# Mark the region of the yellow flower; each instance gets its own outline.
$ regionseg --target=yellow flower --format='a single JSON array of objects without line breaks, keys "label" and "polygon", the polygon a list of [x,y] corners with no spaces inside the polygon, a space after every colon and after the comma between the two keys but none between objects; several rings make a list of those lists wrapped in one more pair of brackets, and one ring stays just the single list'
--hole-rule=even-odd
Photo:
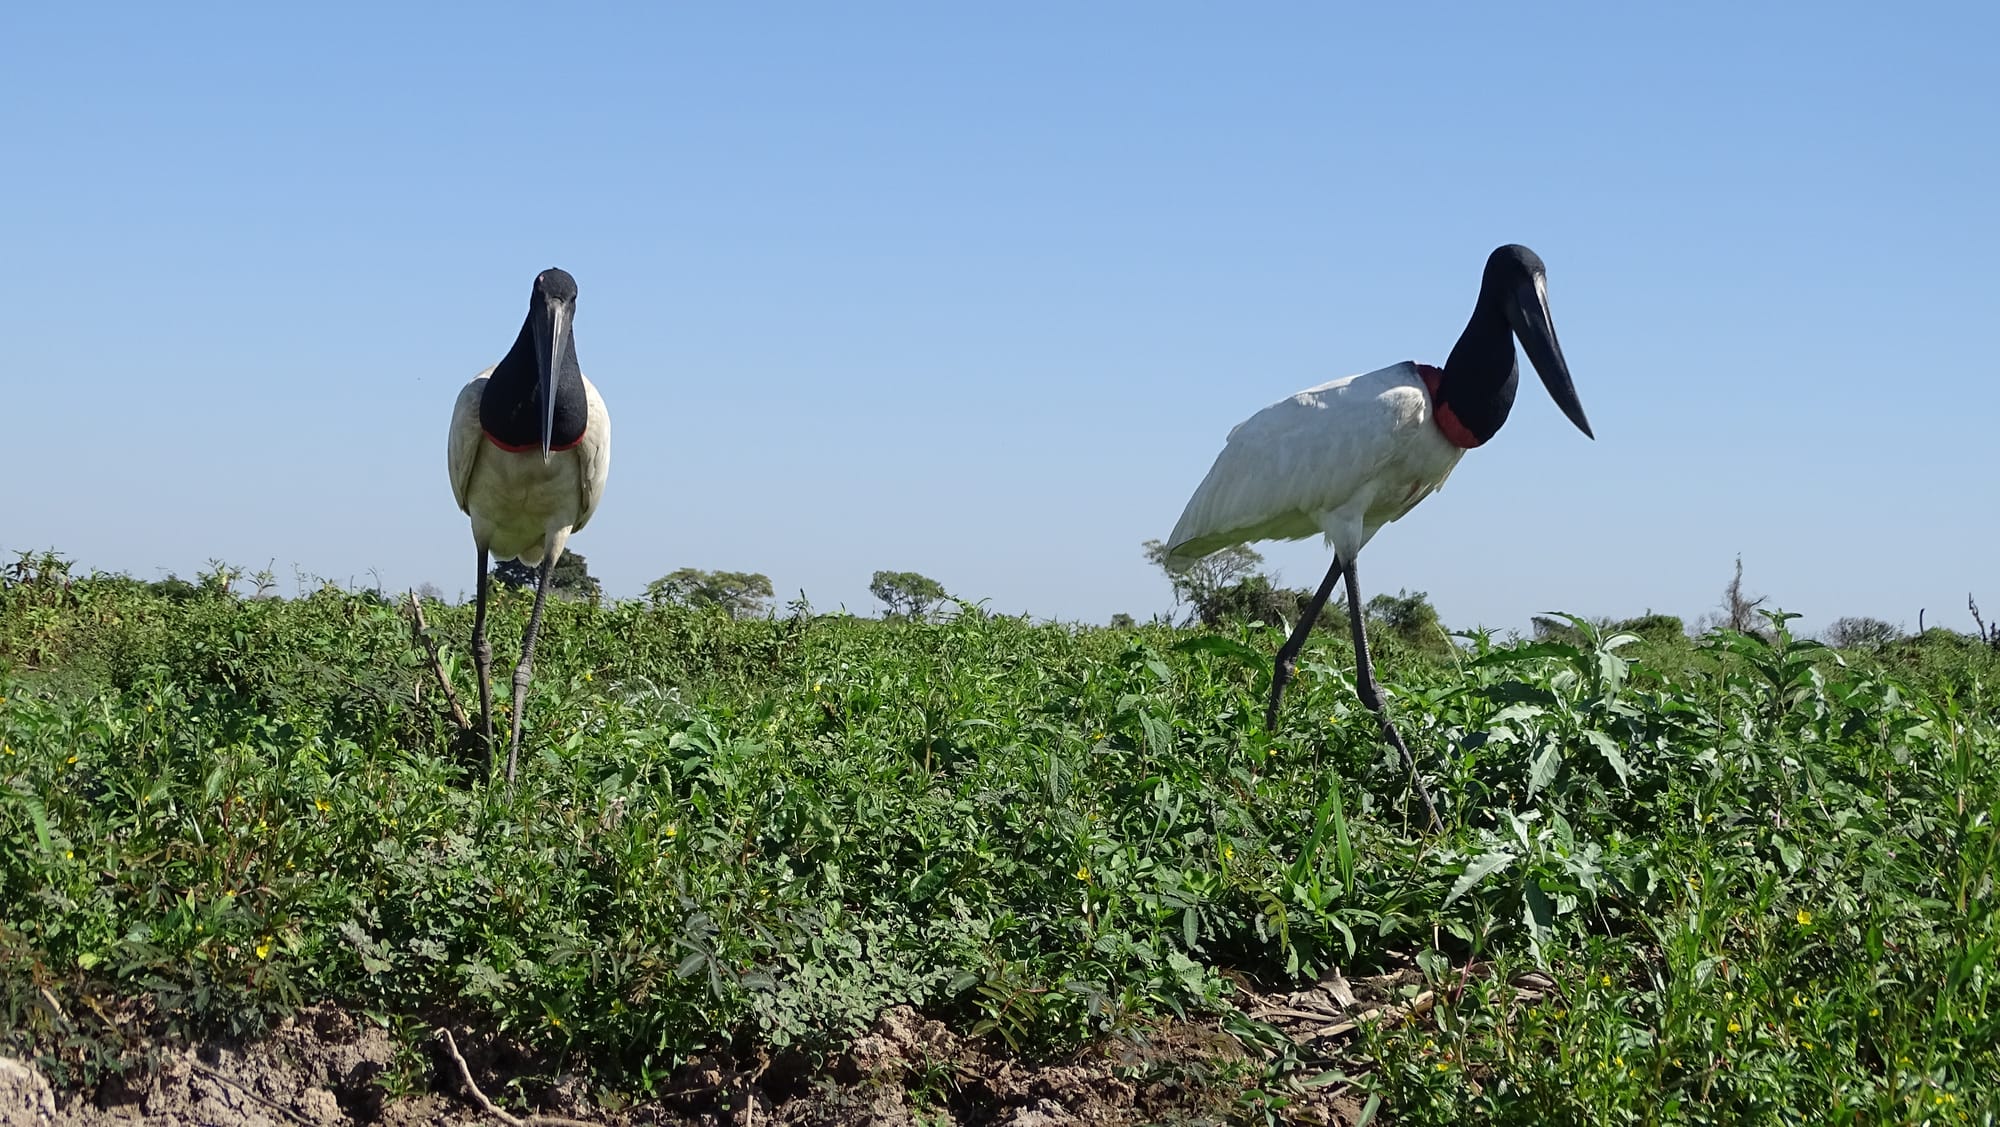
[{"label": "yellow flower", "polygon": [[1801,1042],[1802,1047],[1808,1051],[1812,1051],[1815,1047],[1814,1042],[1807,1040]]},{"label": "yellow flower", "polygon": [[76,755],[72,755],[67,758],[67,764],[74,764],[78,761],[78,757]]},{"label": "yellow flower", "polygon": [[1093,739],[1095,741],[1103,741],[1106,737],[1106,733],[1102,731],[1099,731],[1094,734]]},{"label": "yellow flower", "polygon": [[1223,852],[1223,857],[1225,861],[1233,859],[1234,853],[1233,845],[1225,845]]},{"label": "yellow flower", "polygon": [[583,678],[587,683],[593,681],[593,674],[589,671],[585,671]]},{"label": "yellow flower", "polygon": [[317,798],[314,801],[317,810],[323,813],[330,809],[330,804],[323,799]]},{"label": "yellow flower", "polygon": [[1079,868],[1075,874],[1076,879],[1088,883],[1091,879],[1091,874],[1087,866],[1080,864]]},{"label": "yellow flower", "polygon": [[0,751],[4,751],[5,755],[11,756],[15,754],[14,750],[10,745],[0,744]]},{"label": "yellow flower", "polygon": [[1450,1065],[1448,1061],[1439,1061],[1435,1067],[1437,1071],[1442,1072],[1449,1071]]},{"label": "yellow flower", "polygon": [[677,835],[677,825],[673,824],[669,824],[664,831],[664,836],[671,839]]},{"label": "yellow flower", "polygon": [[73,851],[65,851],[65,858],[73,860],[74,856]]},{"label": "yellow flower", "polygon": [[1801,1007],[1803,1003],[1801,992],[1795,991],[1791,1001],[1794,1007]]},{"label": "yellow flower", "polygon": [[1741,1031],[1741,1026],[1737,1021],[1731,1020],[1727,1026],[1728,1033],[1737,1033]]},{"label": "yellow flower", "polygon": [[255,949],[255,953],[260,960],[265,960],[269,958],[273,946],[272,939],[266,938],[259,943]]},{"label": "yellow flower", "polygon": [[552,1027],[559,1028],[563,1026],[560,1018],[553,1015],[548,1016],[548,1022]]},{"label": "yellow flower", "polygon": [[1868,1016],[1873,1017],[1878,1017],[1880,1014],[1880,1010],[1878,1006],[1877,1008],[1871,1008]]},{"label": "yellow flower", "polygon": [[1612,980],[1608,973],[1601,976],[1601,986],[1608,987],[1612,985]]},{"label": "yellow flower", "polygon": [[1812,921],[1812,916],[1810,912],[1803,908],[1799,908],[1795,917],[1798,924],[1803,927],[1809,925]]},{"label": "yellow flower", "polygon": [[811,690],[815,693],[821,692],[823,688],[823,682],[816,681]]},{"label": "yellow flower", "polygon": [[233,890],[227,890],[223,893],[225,898],[232,899],[236,896],[236,892]]}]

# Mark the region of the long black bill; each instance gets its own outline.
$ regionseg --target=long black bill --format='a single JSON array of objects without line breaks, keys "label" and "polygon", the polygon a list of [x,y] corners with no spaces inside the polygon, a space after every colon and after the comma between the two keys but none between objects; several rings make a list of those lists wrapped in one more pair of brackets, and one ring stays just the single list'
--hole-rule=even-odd
[{"label": "long black bill", "polygon": [[1588,437],[1595,438],[1576,393],[1553,324],[1544,279],[1538,274],[1517,287],[1514,301],[1508,310],[1510,322],[1515,333],[1552,398],[1572,423]]},{"label": "long black bill", "polygon": [[557,388],[564,360],[570,349],[572,308],[569,303],[558,299],[549,299],[546,306],[547,326],[547,339],[537,342],[546,346],[538,350],[539,386],[543,411],[541,430],[541,446],[545,463],[551,459]]}]

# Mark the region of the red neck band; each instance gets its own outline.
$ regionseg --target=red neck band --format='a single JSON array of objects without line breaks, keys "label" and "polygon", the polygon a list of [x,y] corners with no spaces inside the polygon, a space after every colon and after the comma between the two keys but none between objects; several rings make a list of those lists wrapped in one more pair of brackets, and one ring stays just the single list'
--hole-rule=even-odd
[{"label": "red neck band", "polygon": [[1434,366],[1423,364],[1416,364],[1417,369],[1431,397],[1433,420],[1440,432],[1454,445],[1463,449],[1471,449],[1483,445],[1483,440],[1474,435],[1458,418],[1449,404],[1438,396],[1444,374],[1442,370]]}]

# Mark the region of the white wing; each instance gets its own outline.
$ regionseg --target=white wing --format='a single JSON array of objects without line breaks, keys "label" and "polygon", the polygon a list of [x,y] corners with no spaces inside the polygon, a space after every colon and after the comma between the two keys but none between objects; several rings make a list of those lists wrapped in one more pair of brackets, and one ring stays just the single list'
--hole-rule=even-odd
[{"label": "white wing", "polygon": [[458,395],[453,414],[448,439],[448,466],[454,497],[462,512],[468,512],[470,483],[481,448],[483,431],[480,415],[481,397],[493,368],[489,367],[467,384]]},{"label": "white wing", "polygon": [[581,530],[591,518],[601,500],[607,480],[611,448],[610,422],[607,408],[594,386],[586,377],[584,383],[587,401],[586,433],[578,446],[580,495],[578,515],[571,531]]},{"label": "white wing", "polygon": [[1356,553],[1379,526],[1402,515],[1440,485],[1461,452],[1444,440],[1431,421],[1430,399],[1414,364],[1404,363],[1304,390],[1253,415],[1231,431],[1223,451],[1188,503],[1168,542],[1172,562],[1189,563],[1222,548],[1253,541],[1326,535],[1343,554]]}]

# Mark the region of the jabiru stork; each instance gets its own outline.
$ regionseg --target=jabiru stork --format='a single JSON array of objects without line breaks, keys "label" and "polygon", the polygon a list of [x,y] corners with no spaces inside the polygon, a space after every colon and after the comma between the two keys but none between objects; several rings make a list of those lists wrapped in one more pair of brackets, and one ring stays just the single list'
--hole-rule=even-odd
[{"label": "jabiru stork", "polygon": [[481,719],[490,779],[494,754],[491,714],[491,648],[484,632],[490,584],[489,557],[538,566],[535,598],[513,682],[512,732],[506,766],[506,781],[513,784],[535,645],[552,571],[571,534],[582,529],[597,509],[607,482],[611,428],[605,403],[578,365],[572,332],[578,288],[571,274],[554,267],[536,276],[526,317],[511,348],[498,364],[479,373],[458,394],[450,426],[447,461],[455,500],[470,519],[478,554],[477,598],[472,644],[479,679]]},{"label": "jabiru stork", "polygon": [[1441,369],[1411,361],[1315,386],[1263,409],[1235,427],[1168,538],[1168,567],[1183,568],[1219,549],[1251,541],[1304,539],[1318,532],[1335,553],[1330,569],[1275,659],[1266,719],[1266,731],[1275,730],[1283,693],[1298,655],[1338,579],[1344,578],[1356,661],[1356,694],[1376,714],[1385,738],[1398,749],[1435,828],[1441,824],[1409,750],[1392,723],[1372,673],[1355,557],[1383,525],[1401,518],[1443,484],[1466,450],[1487,443],[1506,422],[1519,380],[1514,342],[1517,336],[1552,398],[1578,430],[1595,438],[1574,389],[1551,319],[1543,261],[1527,247],[1507,244],[1490,253],[1470,319]]}]

